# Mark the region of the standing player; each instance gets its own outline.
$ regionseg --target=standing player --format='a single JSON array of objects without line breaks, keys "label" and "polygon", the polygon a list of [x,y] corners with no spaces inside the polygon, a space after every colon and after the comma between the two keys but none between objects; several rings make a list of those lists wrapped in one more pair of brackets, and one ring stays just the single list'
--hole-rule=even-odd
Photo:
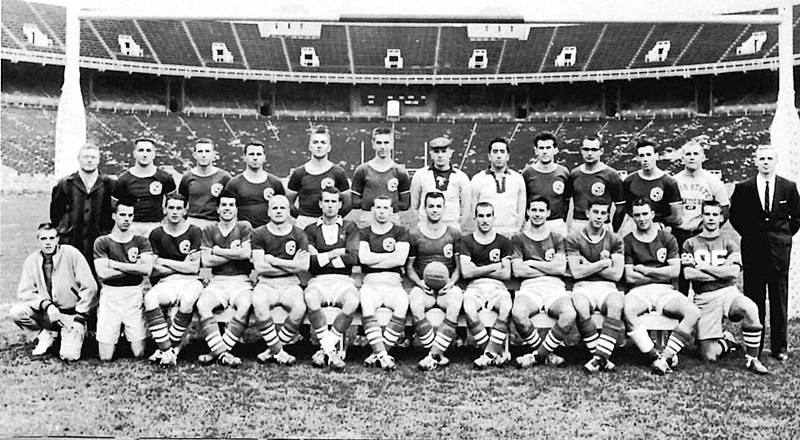
[{"label": "standing player", "polygon": [[[677,355],[685,345],[690,344],[700,313],[687,297],[674,289],[673,284],[677,279],[680,268],[680,257],[676,239],[670,234],[654,224],[654,211],[648,199],[639,199],[632,204],[632,216],[636,225],[636,229],[624,237],[625,253],[625,281],[631,288],[625,298],[624,314],[630,331],[628,335],[642,353],[647,354],[654,373],[663,375],[671,371],[670,367],[677,364]],[[641,325],[640,315],[653,311],[664,315],[681,319],[671,334],[665,350],[659,355],[647,329]]]},{"label": "standing player", "polygon": [[[402,285],[401,273],[409,254],[410,246],[408,233],[405,228],[390,221],[392,210],[392,199],[385,195],[379,195],[373,201],[372,212],[374,216],[373,224],[360,230],[359,257],[364,276],[360,292],[362,319],[365,333],[373,352],[364,362],[368,366],[373,366],[379,363],[384,370],[395,370],[395,361],[387,352],[397,343],[404,330],[409,303],[408,295]],[[382,306],[389,308],[393,311],[390,321],[383,333],[375,315],[377,309]]]},{"label": "standing player", "polygon": [[568,190],[572,194],[573,202],[573,219],[570,231],[579,231],[588,224],[587,212],[589,208],[588,203],[590,199],[600,198],[609,205],[614,204],[614,211],[624,213],[624,205],[623,184],[617,171],[600,161],[603,152],[602,141],[598,135],[591,135],[584,138],[581,149],[583,164],[575,168],[570,172]]},{"label": "standing player", "polygon": [[[704,201],[717,200],[720,204],[722,209],[723,223],[727,220],[730,204],[728,194],[721,180],[702,168],[705,157],[703,145],[696,141],[689,141],[681,147],[684,169],[673,177],[679,186],[683,206],[682,217],[679,225],[673,228],[672,233],[677,240],[679,250],[686,240],[702,231],[702,224],[701,206]],[[686,296],[689,292],[689,283],[683,276],[682,271],[679,280],[679,290]]]},{"label": "standing player", "polygon": [[195,141],[193,156],[196,165],[190,170],[186,171],[183,175],[178,188],[178,193],[182,195],[186,200],[188,208],[188,222],[202,229],[216,222],[219,218],[217,211],[220,194],[231,178],[230,173],[214,166],[215,148],[213,141],[207,138],[202,138]]},{"label": "standing player", "polygon": [[[459,243],[459,256],[462,276],[468,283],[464,296],[464,311],[466,315],[468,327],[477,345],[485,348],[483,354],[474,361],[475,368],[482,369],[490,365],[502,366],[510,360],[510,354],[504,350],[504,342],[508,336],[508,319],[512,306],[512,298],[504,283],[511,278],[511,262],[517,255],[510,239],[494,230],[495,215],[493,206],[487,202],[479,202],[475,208],[476,231],[462,238]],[[497,311],[497,318],[490,335],[479,318],[479,311],[484,308]]]},{"label": "standing player", "polygon": [[285,191],[282,183],[277,177],[264,170],[263,166],[265,162],[265,148],[263,144],[254,140],[245,145],[244,150],[246,166],[244,171],[230,180],[224,189],[236,198],[240,219],[249,222],[254,229],[264,225],[269,221],[267,214],[269,200],[276,195],[284,195]]},{"label": "standing player", "polygon": [[[592,359],[583,366],[588,373],[595,373],[601,370],[611,371],[616,367],[609,359],[620,337],[624,336],[625,326],[621,320],[624,304],[624,294],[618,290],[616,283],[621,279],[624,269],[624,251],[622,238],[605,227],[608,220],[610,205],[605,199],[595,198],[587,201],[587,216],[589,223],[581,229],[572,231],[566,240],[566,253],[571,274],[575,281],[573,288],[572,298],[577,314],[578,330],[586,346],[593,355]],[[606,316],[600,336],[591,316],[596,310]]]},{"label": "standing player", "polygon": [[[369,212],[373,205],[373,200],[380,196],[387,196],[392,203],[393,212],[404,211],[408,210],[410,203],[410,179],[405,167],[397,164],[394,160],[392,155],[395,141],[392,129],[379,127],[372,131],[372,146],[375,152],[375,157],[368,162],[357,167],[353,177],[352,187],[353,201],[354,208],[361,209],[362,213],[358,223],[361,228],[369,225],[373,219],[373,214]],[[400,219],[393,215],[396,224]]]},{"label": "standing player", "polygon": [[494,209],[493,221],[495,219],[493,230],[508,237],[512,236],[519,231],[524,221],[526,194],[524,178],[517,172],[509,169],[508,164],[510,157],[510,147],[508,141],[502,138],[495,138],[489,142],[488,151],[489,167],[473,176],[471,182],[473,207],[482,202],[489,203]]},{"label": "standing player", "polygon": [[[422,370],[430,370],[450,363],[444,355],[455,335],[459,315],[464,297],[461,290],[456,284],[460,277],[460,268],[457,251],[460,234],[456,228],[445,224],[443,217],[447,205],[445,194],[435,191],[426,193],[424,201],[427,222],[419,222],[419,231],[411,236],[410,254],[406,267],[406,274],[415,285],[409,293],[409,302],[416,332],[423,346],[430,351],[428,355],[419,362],[418,367]],[[431,289],[424,281],[423,274],[427,265],[433,262],[443,263],[448,269],[450,276],[445,286],[437,290]],[[437,305],[445,309],[445,319],[435,334],[425,315],[426,311]]]},{"label": "standing player", "polygon": [[692,283],[695,292],[694,301],[700,312],[700,316],[697,326],[697,336],[702,358],[712,362],[731,348],[722,326],[722,320],[725,316],[732,321],[743,320],[742,331],[745,348],[746,369],[757,374],[768,374],[768,370],[758,359],[763,326],[759,319],[758,308],[754,302],[739,291],[735,283],[742,269],[741,253],[734,239],[721,235],[719,228],[722,220],[722,210],[718,201],[707,201],[702,204],[702,216],[703,232],[685,241],[681,261],[686,279]]},{"label": "standing player", "polygon": [[330,161],[328,157],[331,150],[331,136],[327,128],[322,126],[311,129],[308,148],[311,154],[311,159],[301,167],[295,169],[290,176],[287,186],[287,196],[292,206],[297,199],[298,205],[297,226],[302,229],[318,220],[322,213],[319,203],[321,199],[322,190],[328,187],[334,187],[339,189],[342,206],[338,215],[344,216],[351,210],[351,199],[348,180],[344,170]]},{"label": "standing player", "polygon": [[556,137],[551,132],[543,132],[536,135],[533,141],[536,161],[523,170],[522,175],[526,185],[526,199],[529,207],[531,200],[538,194],[548,199],[549,208],[548,229],[558,233],[563,237],[567,235],[566,220],[569,208],[569,203],[571,195],[569,189],[569,170],[562,165],[556,163],[554,158],[558,151],[558,145]]},{"label": "standing player", "polygon": [[153,270],[152,251],[148,239],[140,235],[135,235],[131,228],[134,217],[134,207],[120,200],[115,207],[112,217],[115,223],[111,233],[100,237],[95,241],[94,252],[94,264],[97,276],[103,284],[99,301],[96,336],[100,360],[112,361],[120,333],[120,328],[124,327],[126,339],[130,342],[132,353],[137,358],[144,355],[146,332],[143,314],[143,299],[142,284],[145,276],[149,276]]},{"label": "standing player", "polygon": [[148,138],[139,138],[134,141],[133,156],[135,160],[134,166],[120,175],[117,181],[113,197],[126,205],[134,207],[135,216],[130,229],[134,234],[147,237],[152,230],[159,225],[164,216],[163,210],[164,196],[176,190],[175,182],[171,175],[158,167],[153,163],[156,153],[155,140]]},{"label": "standing player", "polygon": [[[286,196],[278,195],[270,198],[268,215],[271,222],[254,230],[252,236],[252,259],[255,270],[258,275],[258,282],[253,291],[252,300],[253,310],[258,322],[258,329],[268,346],[267,350],[258,355],[259,362],[266,362],[272,360],[282,365],[291,365],[295,363],[296,358],[283,350],[283,346],[289,344],[297,333],[305,315],[306,307],[303,293],[297,273],[309,270],[308,240],[304,232],[289,222],[290,205]],[[287,309],[289,313],[279,332],[276,332],[271,313],[272,307],[280,306]]]},{"label": "standing player", "polygon": [[[321,348],[312,358],[312,363],[321,368],[326,362],[333,368],[339,370],[345,367],[344,361],[336,350],[336,342],[340,340],[352,323],[353,317],[359,306],[359,294],[351,276],[353,266],[358,264],[359,233],[355,223],[343,219],[339,213],[343,203],[341,199],[342,193],[335,186],[329,186],[322,189],[319,205],[323,215],[314,223],[308,225],[305,229],[309,244],[310,262],[309,272],[312,276],[305,291],[305,300],[307,307],[309,320],[320,342]],[[328,330],[326,318],[321,309],[324,306],[341,306],[341,311],[334,321],[332,330]]]},{"label": "standing player", "polygon": [[[149,239],[154,255],[152,279],[153,287],[144,295],[145,318],[148,324],[149,330],[158,347],[150,360],[166,367],[175,365],[180,344],[187,328],[191,323],[195,304],[204,286],[198,277],[200,268],[200,249],[202,238],[202,232],[198,227],[188,224],[186,217],[187,208],[185,198],[179,194],[169,194],[166,199],[165,211],[166,215],[165,222],[150,233]],[[178,310],[168,328],[162,307],[178,305]]]},{"label": "standing player", "polygon": [[460,231],[469,217],[471,208],[470,193],[470,179],[463,171],[454,168],[451,163],[453,151],[450,138],[439,137],[430,141],[428,145],[432,163],[430,167],[418,170],[414,175],[411,181],[411,210],[418,211],[420,224],[428,218],[426,214],[425,197],[431,192],[440,192],[445,196],[444,211],[441,215],[443,224],[453,227]]},{"label": "standing player", "polygon": [[[525,344],[533,348],[533,352],[517,358],[516,362],[521,368],[544,363],[556,366],[563,364],[564,359],[553,353],[555,349],[563,345],[565,339],[575,324],[576,314],[563,279],[566,275],[567,263],[564,244],[564,236],[550,229],[550,225],[547,220],[551,215],[549,200],[542,195],[534,195],[528,203],[528,220],[523,229],[512,241],[521,255],[512,261],[513,275],[523,280],[516,296],[511,313],[517,330]],[[531,316],[542,312],[557,320],[543,341],[531,320]]]},{"label": "standing player", "polygon": [[[211,267],[212,278],[199,297],[196,306],[201,322],[201,333],[211,351],[211,355],[200,355],[199,360],[203,363],[210,362],[215,359],[221,364],[235,367],[241,364],[241,359],[229,353],[246,329],[249,321],[251,306],[252,285],[249,276],[252,270],[251,257],[251,240],[252,228],[248,222],[237,219],[236,197],[224,191],[220,195],[218,209],[219,221],[204,228],[202,232],[201,259],[203,267]],[[220,334],[220,329],[214,314],[214,309],[227,309],[230,305],[235,309],[234,315],[228,324],[224,335]]]}]

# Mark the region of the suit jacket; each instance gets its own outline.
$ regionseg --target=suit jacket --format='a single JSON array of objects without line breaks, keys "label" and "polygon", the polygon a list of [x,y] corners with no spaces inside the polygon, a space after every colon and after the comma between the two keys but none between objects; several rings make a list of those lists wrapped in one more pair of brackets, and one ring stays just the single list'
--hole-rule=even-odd
[{"label": "suit jacket", "polygon": [[776,175],[774,194],[770,212],[765,212],[757,190],[756,176],[737,184],[731,197],[730,220],[733,227],[741,236],[741,243],[743,262],[747,267],[762,268],[771,266],[780,271],[788,271],[793,236],[800,228],[800,198],[795,182]]}]

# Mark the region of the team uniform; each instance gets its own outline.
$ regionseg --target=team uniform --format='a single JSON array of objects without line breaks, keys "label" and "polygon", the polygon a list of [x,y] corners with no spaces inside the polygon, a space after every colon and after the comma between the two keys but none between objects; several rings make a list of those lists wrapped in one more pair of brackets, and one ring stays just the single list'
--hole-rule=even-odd
[{"label": "team uniform", "polygon": [[[601,238],[596,242],[591,241],[587,235],[584,228],[570,233],[566,238],[565,247],[567,257],[582,257],[590,263],[596,262],[603,258],[610,258],[612,254],[624,255],[624,246],[623,241],[617,234],[605,229]],[[573,286],[573,293],[581,293],[589,300],[592,311],[598,311],[610,293],[618,291],[616,283],[608,280],[596,273],[580,280],[577,280]]]},{"label": "team uniform", "polygon": [[632,206],[635,200],[643,198],[650,202],[655,214],[654,222],[663,224],[665,218],[669,217],[671,212],[670,205],[682,202],[680,190],[675,180],[670,176],[665,173],[654,179],[648,179],[643,177],[639,171],[628,176],[623,183],[623,188],[627,212],[632,212]]},{"label": "team uniform", "polygon": [[[143,294],[141,285],[145,277],[136,274],[124,273],[123,275],[103,281],[98,308],[96,338],[98,342],[108,344],[117,344],[120,333],[120,328],[124,327],[126,339],[130,342],[136,342],[143,341],[147,335],[143,314]],[[135,263],[143,256],[150,254],[152,250],[148,239],[142,236],[134,235],[130,241],[123,243],[116,242],[109,234],[97,238],[94,247],[94,259],[102,258],[125,263]]]},{"label": "team uniform", "polygon": [[589,200],[593,198],[599,198],[609,204],[615,204],[618,210],[624,201],[623,183],[617,171],[606,165],[591,173],[585,171],[585,166],[581,165],[575,168],[570,172],[568,190],[572,195],[574,207],[573,212],[573,220],[571,231],[580,231],[588,221],[586,214]]},{"label": "team uniform", "polygon": [[239,219],[249,222],[254,229],[268,223],[269,219],[267,213],[269,200],[275,195],[285,195],[285,190],[279,178],[269,173],[268,172],[266,181],[259,183],[253,183],[249,181],[241,174],[233,177],[224,188],[234,196],[237,202],[238,214]]},{"label": "team uniform", "polygon": [[363,211],[358,223],[361,228],[372,223],[372,217],[371,211],[374,199],[381,195],[390,197],[395,212],[397,212],[401,195],[410,193],[410,179],[405,167],[395,164],[386,171],[376,171],[368,162],[356,167],[352,183],[352,193],[361,197],[361,205],[353,208],[359,208]]},{"label": "team uniform", "polygon": [[570,199],[572,196],[569,181],[570,174],[567,168],[560,164],[552,171],[547,173],[538,171],[531,166],[526,167],[522,173],[526,188],[526,207],[533,196],[538,195],[545,197],[549,201],[551,213],[547,220],[549,229],[553,231],[557,232],[563,236],[567,235],[567,230],[565,221],[568,213]]},{"label": "team uniform", "polygon": [[[644,265],[648,267],[664,267],[669,265],[668,260],[680,258],[676,238],[663,230],[658,230],[655,239],[648,243],[640,241],[632,231],[623,238],[625,253],[625,265]],[[648,306],[646,311],[662,313],[664,306],[674,299],[680,299],[684,297],[680,292],[676,291],[671,283],[652,283],[633,287],[627,292],[627,297],[634,297]]]},{"label": "team uniform", "polygon": [[419,206],[419,222],[421,223],[427,220],[427,216],[425,212],[425,197],[429,192],[436,191],[443,193],[445,198],[444,212],[440,221],[450,227],[461,230],[462,214],[462,207],[469,207],[471,194],[469,177],[462,171],[451,167],[447,170],[438,170],[432,165],[427,168],[418,170],[411,180],[411,188],[412,206]]},{"label": "team uniform", "polygon": [[525,201],[525,182],[522,176],[518,172],[508,169],[497,175],[489,169],[483,170],[473,176],[471,182],[473,206],[481,202],[487,202],[493,205],[495,221],[494,230],[508,237],[512,236],[518,232],[525,218],[520,218],[520,195]]},{"label": "team uniform", "polygon": [[350,187],[345,171],[340,167],[336,165],[332,165],[329,169],[320,174],[311,174],[304,166],[297,168],[292,172],[287,185],[288,189],[297,193],[298,206],[297,225],[301,229],[315,222],[322,214],[319,202],[321,198],[322,190],[327,187],[336,187],[339,191],[344,192],[348,191]]},{"label": "team uniform", "polygon": [[188,222],[202,229],[214,223],[218,220],[219,216],[216,211],[219,204],[219,196],[232,177],[230,173],[221,169],[217,169],[213,174],[206,176],[201,176],[196,174],[191,170],[186,171],[182,176],[177,192],[186,198],[188,207]]},{"label": "team uniform", "polygon": [[144,177],[137,177],[128,170],[120,175],[114,188],[113,197],[122,202],[133,205],[134,209],[134,221],[130,228],[137,235],[147,236],[149,232],[159,225],[164,216],[163,211],[163,199],[165,195],[173,192],[176,188],[175,182],[171,175],[159,167],[152,176]]}]

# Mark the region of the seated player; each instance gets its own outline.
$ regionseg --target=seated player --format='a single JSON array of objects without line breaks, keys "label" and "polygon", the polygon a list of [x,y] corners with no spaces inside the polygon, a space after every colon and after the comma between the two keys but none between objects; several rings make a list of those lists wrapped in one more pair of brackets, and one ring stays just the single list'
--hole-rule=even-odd
[{"label": "seated player", "polygon": [[[532,347],[534,351],[515,359],[518,366],[525,368],[533,365],[547,363],[556,367],[564,363],[564,359],[552,352],[564,344],[564,340],[575,324],[576,313],[563,279],[566,273],[567,262],[564,245],[564,237],[557,232],[550,230],[550,201],[541,195],[534,195],[528,202],[527,220],[522,231],[511,240],[520,254],[512,263],[513,275],[522,280],[520,288],[516,295],[511,313],[517,330],[525,345]],[[543,342],[530,317],[543,312],[557,320],[556,325],[551,328]]]},{"label": "seated player", "polygon": [[735,322],[743,319],[742,328],[745,350],[746,369],[757,374],[768,374],[768,369],[759,361],[760,344],[763,327],[760,321],[756,304],[739,291],[735,283],[742,269],[740,249],[734,239],[720,234],[719,226],[723,221],[721,205],[716,201],[704,201],[701,208],[703,229],[698,235],[687,240],[684,244],[681,259],[685,278],[691,282],[695,292],[694,301],[700,312],[700,316],[697,326],[697,336],[702,358],[714,362],[731,348],[729,339],[725,337],[722,326],[722,318],[726,317]]},{"label": "seated player", "polygon": [[[408,232],[405,228],[392,222],[391,217],[393,212],[392,200],[389,196],[381,195],[374,198],[372,210],[374,218],[372,224],[359,231],[359,258],[364,276],[360,292],[360,297],[364,330],[373,352],[364,362],[368,367],[378,364],[386,371],[396,369],[394,359],[388,353],[403,333],[409,304],[408,295],[402,285],[401,273],[409,254],[410,245]],[[375,314],[377,309],[382,306],[391,309],[393,313],[390,322],[382,333]]]},{"label": "seated player", "polygon": [[[508,320],[512,307],[512,298],[504,283],[511,278],[511,260],[517,256],[510,239],[494,231],[494,208],[489,202],[479,202],[475,208],[476,231],[463,237],[459,244],[459,255],[462,277],[469,282],[464,295],[464,309],[469,330],[479,347],[485,347],[482,355],[474,360],[475,368],[482,369],[490,365],[501,366],[510,361],[510,354],[504,350],[504,343],[508,335]],[[479,311],[484,308],[497,311],[497,318],[490,335],[479,318]]]},{"label": "seated player", "polygon": [[[428,222],[419,222],[419,231],[411,235],[411,249],[406,268],[406,275],[415,285],[409,293],[409,302],[416,332],[422,344],[430,353],[417,364],[420,370],[430,370],[450,363],[444,355],[456,334],[458,318],[462,305],[463,297],[462,291],[456,284],[460,277],[460,268],[456,251],[461,234],[455,227],[446,225],[442,220],[446,202],[444,194],[437,191],[431,191],[424,196],[424,210]],[[449,278],[444,286],[434,290],[424,282],[424,274],[426,267],[433,262],[442,263],[448,270]],[[435,306],[445,309],[445,319],[435,333],[424,312]]]},{"label": "seated player", "polygon": [[[294,365],[296,358],[283,350],[283,346],[289,344],[296,335],[305,315],[306,307],[302,288],[297,274],[308,270],[309,265],[308,241],[305,232],[288,222],[290,215],[290,203],[284,195],[276,195],[269,200],[268,211],[269,223],[253,230],[251,243],[253,264],[259,280],[253,291],[252,298],[253,311],[258,321],[258,329],[269,348],[256,357],[261,362],[274,361],[281,365]],[[287,309],[289,313],[279,332],[276,332],[271,312],[276,305]]]},{"label": "seated player", "polygon": [[[649,201],[645,199],[639,199],[633,202],[631,214],[637,228],[624,237],[625,257],[625,281],[631,287],[625,298],[624,313],[629,330],[628,336],[641,351],[648,356],[654,373],[662,375],[671,371],[671,367],[677,364],[677,354],[686,345],[690,343],[699,317],[699,312],[689,299],[674,288],[680,269],[680,259],[676,238],[654,224],[654,211]],[[664,351],[659,354],[645,327],[641,325],[640,316],[652,311],[680,319],[679,323],[671,334]]]},{"label": "seated player", "polygon": [[[621,320],[624,304],[624,294],[618,290],[616,283],[622,278],[624,267],[624,251],[622,238],[605,227],[609,215],[610,203],[604,199],[595,198],[588,200],[586,213],[588,220],[587,225],[570,233],[565,242],[568,266],[575,281],[572,294],[572,301],[577,313],[577,320],[579,332],[586,346],[593,355],[592,359],[583,366],[588,373],[595,373],[601,370],[611,371],[616,367],[609,359],[620,337],[624,335],[625,327]],[[596,311],[602,313],[605,317],[600,337],[591,315]]]},{"label": "seated player", "polygon": [[[196,226],[190,225],[186,219],[187,209],[185,197],[175,192],[166,196],[165,217],[164,224],[151,231],[149,239],[154,255],[152,278],[153,287],[144,296],[145,317],[150,333],[158,347],[150,358],[151,362],[158,362],[163,367],[176,365],[178,351],[186,329],[191,323],[195,304],[204,286],[199,279],[200,261],[200,247],[202,239],[202,231]],[[178,305],[178,310],[168,328],[162,307]]]},{"label": "seated player", "polygon": [[[322,367],[327,362],[334,369],[341,370],[345,365],[336,348],[336,344],[343,336],[353,321],[353,317],[359,305],[359,294],[351,276],[353,266],[358,264],[358,247],[359,233],[355,223],[341,219],[340,212],[343,204],[341,191],[335,187],[331,186],[322,189],[319,204],[322,215],[316,222],[308,225],[305,229],[309,244],[311,278],[305,291],[305,297],[309,320],[320,342],[321,348],[312,358],[313,366]],[[327,320],[321,309],[324,305],[340,307],[341,311],[335,319],[332,328],[328,329]]]},{"label": "seated player", "polygon": [[99,300],[96,335],[100,360],[112,361],[121,330],[124,326],[125,335],[130,344],[133,355],[138,358],[144,356],[146,332],[143,314],[143,299],[142,284],[145,277],[150,275],[153,267],[151,246],[147,238],[134,234],[130,228],[134,217],[134,207],[120,200],[116,205],[112,214],[114,225],[110,234],[97,237],[94,246],[94,264],[98,278],[103,284]]},{"label": "seated player", "polygon": [[[211,355],[202,355],[198,358],[203,364],[216,359],[220,364],[235,367],[241,364],[241,359],[229,353],[246,329],[250,317],[252,286],[249,275],[252,270],[251,258],[251,239],[252,229],[249,222],[237,219],[238,212],[236,199],[233,194],[223,191],[217,209],[219,221],[202,229],[201,258],[203,266],[211,268],[212,278],[200,295],[196,305],[201,322],[201,332],[211,351]],[[234,315],[228,324],[224,336],[221,332],[213,310],[234,307]]]}]

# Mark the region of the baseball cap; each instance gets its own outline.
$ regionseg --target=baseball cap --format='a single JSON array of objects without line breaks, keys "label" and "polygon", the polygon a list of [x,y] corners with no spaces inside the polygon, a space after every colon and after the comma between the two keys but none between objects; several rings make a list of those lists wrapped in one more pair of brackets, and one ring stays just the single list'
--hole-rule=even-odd
[{"label": "baseball cap", "polygon": [[431,140],[428,145],[430,149],[438,149],[449,148],[453,142],[451,140],[445,137],[438,137]]}]

